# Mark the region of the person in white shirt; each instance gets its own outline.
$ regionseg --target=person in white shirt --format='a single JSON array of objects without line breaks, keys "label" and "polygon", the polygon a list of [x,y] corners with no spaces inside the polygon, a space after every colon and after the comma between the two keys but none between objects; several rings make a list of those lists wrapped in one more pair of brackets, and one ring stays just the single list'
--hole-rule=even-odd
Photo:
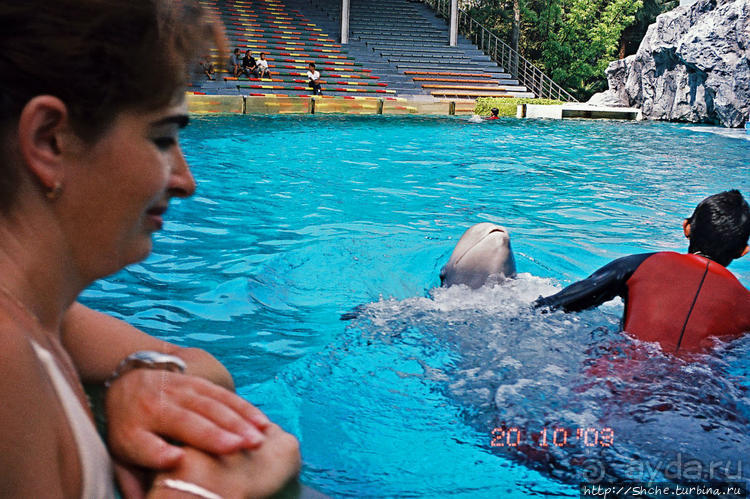
[{"label": "person in white shirt", "polygon": [[308,81],[308,85],[312,88],[315,95],[322,95],[321,88],[319,80],[320,78],[320,74],[315,68],[315,63],[311,62],[308,67],[307,75]]},{"label": "person in white shirt", "polygon": [[271,79],[268,63],[265,57],[265,53],[260,52],[260,58],[257,62],[257,66],[259,73],[259,78],[266,78]]}]

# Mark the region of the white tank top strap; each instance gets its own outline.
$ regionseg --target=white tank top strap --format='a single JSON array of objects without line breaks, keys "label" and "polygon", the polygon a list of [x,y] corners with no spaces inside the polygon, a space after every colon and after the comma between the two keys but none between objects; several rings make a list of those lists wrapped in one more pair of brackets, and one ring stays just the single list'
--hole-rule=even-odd
[{"label": "white tank top strap", "polygon": [[77,444],[82,476],[82,484],[81,499],[105,499],[114,498],[114,487],[112,461],[103,442],[96,429],[72,388],[67,381],[52,354],[32,340],[31,344],[53,383],[56,392],[66,414],[68,422]]}]

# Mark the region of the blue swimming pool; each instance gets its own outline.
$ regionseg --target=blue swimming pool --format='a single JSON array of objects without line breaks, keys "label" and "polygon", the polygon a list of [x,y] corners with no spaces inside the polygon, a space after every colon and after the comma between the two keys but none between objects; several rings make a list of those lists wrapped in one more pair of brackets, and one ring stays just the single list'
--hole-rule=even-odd
[{"label": "blue swimming pool", "polygon": [[[316,116],[197,117],[183,135],[183,147],[200,186],[195,197],[174,203],[151,258],[91,287],[83,296],[86,303],[117,315],[166,340],[209,350],[232,370],[240,393],[301,439],[304,482],[334,497],[522,497],[530,495],[578,496],[577,482],[598,477],[663,478],[671,462],[720,460],[727,465],[719,478],[732,478],[750,446],[750,339],[741,339],[694,364],[663,356],[648,345],[633,345],[617,332],[621,303],[582,313],[539,315],[529,310],[529,302],[589,273],[616,257],[646,251],[687,249],[679,224],[705,195],[735,187],[750,197],[750,143],[744,131],[658,123],[508,120],[473,124],[466,119]],[[437,289],[439,272],[464,229],[479,221],[497,222],[510,230],[520,277],[508,285],[478,290]],[[750,285],[750,256],[729,266],[746,287]],[[359,317],[348,322],[338,317],[357,307]],[[540,446],[541,435],[555,445]],[[519,438],[527,445],[507,447]]]}]

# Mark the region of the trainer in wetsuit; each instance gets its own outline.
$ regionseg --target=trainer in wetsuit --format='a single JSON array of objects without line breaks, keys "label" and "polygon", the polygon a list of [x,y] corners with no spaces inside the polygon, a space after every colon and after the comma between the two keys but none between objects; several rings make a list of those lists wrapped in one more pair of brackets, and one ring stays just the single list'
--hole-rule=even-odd
[{"label": "trainer in wetsuit", "polygon": [[712,195],[699,203],[692,215],[683,222],[684,235],[690,240],[688,254],[662,252],[632,255],[615,260],[598,270],[588,278],[571,285],[554,295],[537,299],[533,306],[570,311],[578,311],[596,306],[617,296],[623,297],[625,303],[623,329],[641,340],[660,343],[665,351],[699,351],[706,345],[708,336],[737,336],[750,331],[750,293],[726,267],[731,261],[749,252],[748,241],[750,237],[750,208],[737,189]]}]

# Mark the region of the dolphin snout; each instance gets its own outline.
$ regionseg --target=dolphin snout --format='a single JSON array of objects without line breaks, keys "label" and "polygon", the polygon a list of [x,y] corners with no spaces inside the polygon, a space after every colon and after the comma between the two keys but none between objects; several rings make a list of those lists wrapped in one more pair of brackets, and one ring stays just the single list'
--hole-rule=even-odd
[{"label": "dolphin snout", "polygon": [[515,263],[510,245],[510,236],[505,228],[494,224],[485,222],[473,226],[464,233],[455,248],[448,262],[441,272],[441,284],[449,286],[456,284],[464,284],[472,288],[481,287],[491,275],[503,278],[516,276]]}]

